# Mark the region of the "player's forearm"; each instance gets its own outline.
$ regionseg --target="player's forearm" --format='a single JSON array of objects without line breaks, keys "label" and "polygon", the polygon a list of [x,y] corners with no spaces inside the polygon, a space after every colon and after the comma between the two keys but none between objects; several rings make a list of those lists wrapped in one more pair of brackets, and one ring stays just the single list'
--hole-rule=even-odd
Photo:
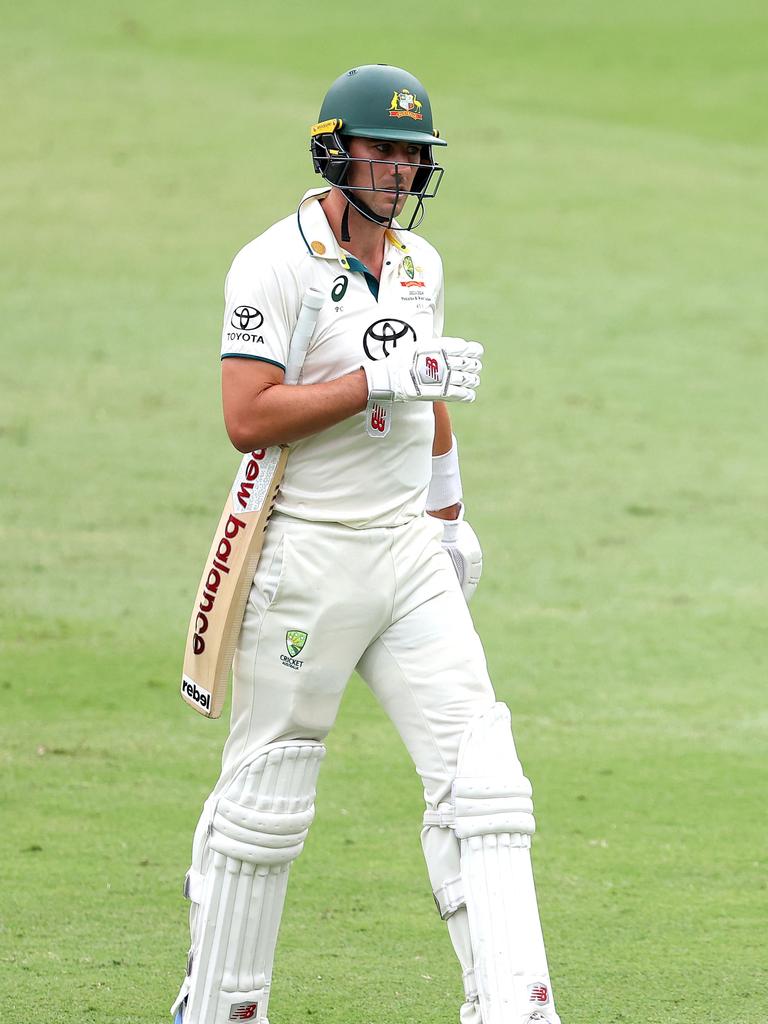
[{"label": "player's forearm", "polygon": [[452,444],[452,430],[450,416],[446,403],[442,402],[434,402],[434,408],[435,430],[433,441],[432,452],[433,457],[442,455],[450,451]]},{"label": "player's forearm", "polygon": [[461,503],[455,503],[444,508],[435,510],[430,510],[427,514],[433,517],[446,521],[456,521],[461,513]]},{"label": "player's forearm", "polygon": [[367,403],[368,393],[365,374],[361,369],[334,380],[317,384],[288,386],[281,384],[274,384],[261,390],[250,403],[242,407],[239,414],[227,418],[227,430],[233,444],[241,452],[283,444],[291,443],[331,427],[364,410]]}]

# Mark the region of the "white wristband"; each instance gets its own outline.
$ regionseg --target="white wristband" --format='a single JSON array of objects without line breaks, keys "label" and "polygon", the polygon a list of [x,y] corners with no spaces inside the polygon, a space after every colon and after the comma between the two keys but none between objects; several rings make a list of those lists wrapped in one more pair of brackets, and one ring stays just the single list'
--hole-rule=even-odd
[{"label": "white wristband", "polygon": [[427,496],[426,511],[435,511],[450,507],[461,501],[462,497],[462,490],[458,456],[458,448],[456,438],[452,434],[452,446],[448,453],[432,457],[432,474]]}]

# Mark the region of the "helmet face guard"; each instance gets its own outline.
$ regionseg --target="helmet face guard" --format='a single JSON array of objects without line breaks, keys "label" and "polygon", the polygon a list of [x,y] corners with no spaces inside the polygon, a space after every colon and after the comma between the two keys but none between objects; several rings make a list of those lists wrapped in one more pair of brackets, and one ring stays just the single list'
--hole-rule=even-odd
[{"label": "helmet face guard", "polygon": [[[416,201],[405,230],[411,230],[420,224],[424,216],[424,201],[436,195],[445,170],[433,160],[431,145],[422,144],[419,165],[410,188],[401,188],[398,179],[398,168],[412,168],[415,164],[408,162],[350,156],[347,147],[347,140],[337,127],[330,131],[316,130],[331,127],[326,124],[315,125],[311,140],[311,152],[315,171],[333,186],[339,188],[351,206],[368,219],[388,229],[393,226],[400,196],[415,197]],[[369,193],[392,196],[392,211],[389,217],[383,217],[373,212],[357,193]],[[394,187],[376,187],[374,170],[378,166],[395,167],[396,183]],[[349,173],[354,165],[367,168],[371,184],[357,183],[352,188],[348,184]],[[406,137],[400,141],[409,142]]]},{"label": "helmet face guard", "polygon": [[[405,69],[380,64],[357,66],[337,78],[324,98],[317,123],[311,130],[310,147],[315,171],[333,186],[341,190],[349,205],[353,207],[369,220],[385,227],[393,226],[396,208],[403,195],[415,198],[415,206],[408,223],[403,225],[407,231],[419,225],[424,217],[424,201],[435,196],[444,172],[433,158],[433,147],[447,145],[434,129],[430,101],[424,85]],[[352,137],[409,144],[419,146],[418,168],[409,189],[401,188],[397,161],[350,157],[348,140]],[[377,214],[365,203],[365,193],[392,195],[392,211],[386,218]],[[395,166],[395,187],[376,187],[375,176],[377,165]],[[353,166],[362,184],[349,185],[350,172]],[[356,169],[367,164],[368,173],[361,173]]]}]

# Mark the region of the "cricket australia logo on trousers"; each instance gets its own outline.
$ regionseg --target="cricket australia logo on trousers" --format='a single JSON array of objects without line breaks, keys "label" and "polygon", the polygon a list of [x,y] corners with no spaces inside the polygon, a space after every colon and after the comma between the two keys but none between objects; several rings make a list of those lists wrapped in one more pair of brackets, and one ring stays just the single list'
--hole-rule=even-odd
[{"label": "cricket australia logo on trousers", "polygon": [[282,655],[280,660],[286,666],[298,670],[303,664],[303,660],[298,660],[296,656],[302,651],[308,638],[308,634],[304,631],[298,630],[288,630],[286,633],[286,646],[289,656]]}]

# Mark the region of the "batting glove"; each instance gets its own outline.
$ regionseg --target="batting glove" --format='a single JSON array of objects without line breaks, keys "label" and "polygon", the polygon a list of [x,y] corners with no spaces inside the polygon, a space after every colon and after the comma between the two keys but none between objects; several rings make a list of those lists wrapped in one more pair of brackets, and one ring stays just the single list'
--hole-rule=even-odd
[{"label": "batting glove", "polygon": [[474,530],[464,519],[464,506],[462,502],[459,517],[455,520],[447,520],[443,522],[443,531],[442,544],[452,560],[465,600],[469,603],[478,585],[482,573],[483,563],[481,546]]},{"label": "batting glove", "polygon": [[483,347],[479,343],[456,338],[443,337],[434,339],[427,346],[418,349],[406,359],[394,356],[384,360],[366,364],[363,368],[366,374],[369,392],[369,401],[391,401],[398,402],[421,401],[454,401],[471,402],[475,400],[482,363]]}]

